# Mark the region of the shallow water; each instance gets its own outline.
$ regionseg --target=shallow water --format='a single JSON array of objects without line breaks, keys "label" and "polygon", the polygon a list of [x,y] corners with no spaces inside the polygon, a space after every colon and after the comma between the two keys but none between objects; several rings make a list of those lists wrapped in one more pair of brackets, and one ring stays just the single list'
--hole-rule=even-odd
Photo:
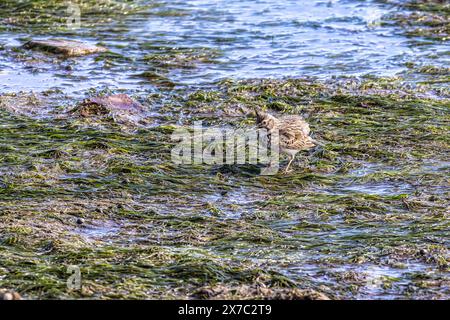
[{"label": "shallow water", "polygon": [[[109,24],[83,27],[74,34],[56,29],[51,32],[53,36],[65,36],[93,43],[100,42],[108,47],[114,55],[97,61],[93,58],[72,59],[63,63],[73,65],[73,71],[62,70],[61,64],[38,63],[30,66],[23,63],[18,63],[5,56],[0,57],[0,91],[41,90],[63,86],[65,92],[75,92],[93,87],[104,87],[129,90],[150,91],[155,90],[155,83],[135,76],[150,69],[177,85],[203,86],[226,78],[296,77],[313,76],[324,78],[342,75],[365,75],[390,76],[406,71],[405,63],[413,62],[419,65],[431,64],[441,66],[449,65],[448,42],[433,42],[418,38],[408,38],[402,35],[399,28],[380,25],[381,17],[399,10],[391,5],[373,1],[320,1],[290,0],[279,3],[272,1],[257,1],[225,0],[205,1],[158,1],[156,6],[132,16],[115,16]],[[148,54],[170,53],[176,51],[199,50],[208,49],[207,55],[214,56],[213,61],[206,63],[200,62],[189,69],[152,67],[144,63],[143,58]],[[30,34],[19,32],[1,32],[0,44],[7,47],[19,46]],[[49,33],[36,30],[36,37],[48,37]],[[152,0],[146,4],[156,4]]]}]

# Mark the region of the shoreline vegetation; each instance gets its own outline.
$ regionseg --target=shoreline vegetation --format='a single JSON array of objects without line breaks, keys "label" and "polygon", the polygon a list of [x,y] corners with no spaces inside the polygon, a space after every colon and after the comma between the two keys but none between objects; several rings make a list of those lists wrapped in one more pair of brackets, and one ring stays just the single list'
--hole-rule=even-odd
[{"label": "shoreline vegetation", "polygon": [[[15,90],[0,92],[0,288],[17,291],[24,299],[450,299],[450,173],[450,71],[439,62],[435,65],[406,62],[404,72],[395,76],[286,77],[282,78],[226,79],[203,86],[183,86],[170,79],[173,71],[187,72],[217,63],[223,53],[211,48],[188,48],[159,45],[147,46],[135,78],[155,84],[153,92],[92,87],[80,95],[66,92],[64,86],[38,92]],[[176,165],[171,162],[172,132],[180,127],[190,127],[196,120],[211,128],[247,128],[255,125],[254,107],[276,114],[301,114],[311,126],[312,136],[324,145],[298,155],[290,175],[261,176],[257,165]],[[5,0],[0,6],[0,32],[19,32],[21,46],[0,45],[0,52],[11,63],[29,66],[30,72],[54,72],[62,76],[81,65],[74,60],[22,47],[28,40],[45,36],[64,19],[45,14],[60,7],[55,1],[25,1],[17,8],[14,1]],[[449,40],[449,6],[438,1],[380,1],[404,10],[383,19],[382,25],[394,27],[406,37],[441,43]],[[156,2],[83,1],[87,24],[93,28],[108,28],[118,7],[130,17],[189,15],[189,11],[171,10]],[[91,64],[100,63],[105,70],[137,61],[109,50],[86,58]],[[68,266],[81,268],[82,289],[67,289]],[[85,31],[89,45],[109,46],[92,38],[93,31]],[[71,40],[70,31],[62,37]]]}]

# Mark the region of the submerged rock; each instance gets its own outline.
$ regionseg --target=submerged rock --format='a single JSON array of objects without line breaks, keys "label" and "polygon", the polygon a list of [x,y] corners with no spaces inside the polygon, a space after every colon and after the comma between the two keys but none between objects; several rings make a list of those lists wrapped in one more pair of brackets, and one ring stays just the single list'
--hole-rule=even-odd
[{"label": "submerged rock", "polygon": [[46,103],[46,99],[42,95],[33,92],[29,93],[20,92],[18,93],[12,93],[0,95],[0,109],[4,109],[10,112],[20,114],[25,114],[29,115],[42,113],[42,109],[43,109]]},{"label": "submerged rock", "polygon": [[94,115],[106,115],[112,113],[122,113],[131,115],[135,115],[144,112],[144,107],[138,102],[131,98],[125,94],[118,94],[114,95],[101,97],[95,97],[87,99],[80,104],[76,109],[82,116],[87,117]]},{"label": "submerged rock", "polygon": [[17,292],[5,289],[0,289],[0,300],[22,300],[22,299],[19,293],[17,293]]},{"label": "submerged rock", "polygon": [[48,39],[46,40],[32,40],[24,44],[24,48],[29,49],[38,50],[52,53],[57,54],[61,54],[67,57],[71,57],[82,56],[97,53],[104,52],[108,50],[104,47],[92,45],[82,42],[74,40],[56,39]]},{"label": "submerged rock", "polygon": [[49,91],[37,92],[32,91],[28,92],[22,92],[0,94],[0,110],[5,110],[11,113],[34,118],[58,118],[62,117],[61,110],[61,106],[65,104],[68,100],[66,95],[57,90],[56,91],[48,90]]},{"label": "submerged rock", "polygon": [[94,97],[86,99],[75,108],[72,112],[74,112],[85,118],[106,117],[112,117],[115,122],[140,123],[144,122],[145,108],[138,102],[125,94],[114,94],[116,95]]}]

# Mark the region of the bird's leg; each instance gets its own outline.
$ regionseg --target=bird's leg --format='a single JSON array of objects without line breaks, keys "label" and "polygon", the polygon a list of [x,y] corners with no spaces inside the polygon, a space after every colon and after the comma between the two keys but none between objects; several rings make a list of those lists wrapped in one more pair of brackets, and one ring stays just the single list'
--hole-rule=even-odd
[{"label": "bird's leg", "polygon": [[269,164],[266,168],[262,169],[261,173],[264,175],[274,175],[278,172],[279,168],[279,164],[276,160],[275,162],[273,159],[269,162]]},{"label": "bird's leg", "polygon": [[285,175],[286,174],[292,171],[293,170],[289,171],[289,168],[291,164],[295,157],[295,155],[289,155],[289,157],[290,159],[288,164],[285,170],[284,171]]}]

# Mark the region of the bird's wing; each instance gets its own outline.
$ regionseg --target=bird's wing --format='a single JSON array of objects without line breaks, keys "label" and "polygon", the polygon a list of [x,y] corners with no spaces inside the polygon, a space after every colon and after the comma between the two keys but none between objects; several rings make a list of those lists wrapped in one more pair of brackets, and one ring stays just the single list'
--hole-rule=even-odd
[{"label": "bird's wing", "polygon": [[283,127],[290,127],[297,128],[297,130],[301,130],[307,137],[310,133],[310,127],[308,123],[301,117],[296,115],[292,115],[290,116],[286,116],[281,119],[283,124]]},{"label": "bird's wing", "polygon": [[[279,139],[281,148],[298,150],[303,149],[307,149],[315,146],[311,138],[304,132],[305,128],[296,124],[284,123],[283,127],[279,128]],[[307,132],[309,133],[309,129]]]}]

